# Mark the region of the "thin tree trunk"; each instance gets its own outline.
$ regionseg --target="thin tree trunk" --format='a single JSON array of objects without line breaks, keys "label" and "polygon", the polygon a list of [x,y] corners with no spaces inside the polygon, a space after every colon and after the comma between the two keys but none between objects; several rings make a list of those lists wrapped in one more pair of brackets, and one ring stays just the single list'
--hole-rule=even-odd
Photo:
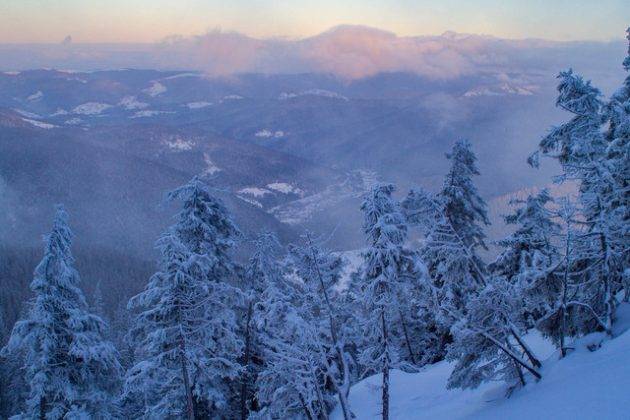
[{"label": "thin tree trunk", "polygon": [[313,416],[311,413],[311,412],[307,406],[303,397],[300,393],[299,396],[299,398],[304,412],[308,420],[314,420]]},{"label": "thin tree trunk", "polygon": [[308,360],[308,369],[312,379],[316,392],[318,398],[319,406],[320,404],[321,415],[324,420],[328,420],[329,416],[328,417],[327,407],[322,393],[319,384],[319,382],[315,373],[311,360]]},{"label": "thin tree trunk", "polygon": [[251,336],[250,325],[253,312],[253,301],[250,299],[248,303],[248,307],[245,330],[245,346],[243,360],[244,371],[241,386],[241,395],[240,402],[241,420],[247,420],[248,414],[247,404],[248,392],[249,369],[251,346]]},{"label": "thin tree trunk", "polygon": [[342,385],[341,388],[334,377],[329,376],[337,391],[339,401],[342,411],[345,420],[349,420],[353,417],[347,399],[350,389],[349,370],[342,346],[338,339],[337,328],[334,318],[332,305],[329,298],[318,263],[315,251],[310,235],[307,233],[307,241],[312,253],[313,262],[328,311],[329,325],[331,337],[337,356],[340,367],[339,371],[343,372]]},{"label": "thin tree trunk", "polygon": [[[514,361],[512,359],[512,363],[517,373],[521,386],[525,386],[526,382],[520,365]],[[509,342],[506,338],[505,343],[506,347],[513,351],[514,351],[513,347],[512,347]]]},{"label": "thin tree trunk", "polygon": [[570,219],[567,223],[567,237],[565,247],[565,266],[562,283],[561,312],[560,344],[561,358],[566,357],[566,348],[565,344],[566,328],[567,308],[566,304],[567,300],[569,272],[570,260],[569,256],[571,251],[570,249],[571,239],[571,226]]},{"label": "thin tree trunk", "polygon": [[40,399],[39,408],[40,413],[39,414],[40,420],[46,420],[46,402],[45,397],[41,397]]},{"label": "thin tree trunk", "polygon": [[179,355],[186,398],[186,417],[190,420],[194,420],[194,408],[190,380],[186,360],[186,348],[183,330],[182,327],[182,315],[179,301],[176,302],[177,312],[177,319],[179,327],[179,347],[180,355]]},{"label": "thin tree trunk", "polygon": [[536,358],[532,351],[529,347],[522,339],[513,326],[511,326],[510,329],[513,336],[516,340],[519,345],[523,350],[534,367],[539,368],[542,366],[540,361]]},{"label": "thin tree trunk", "polygon": [[389,349],[388,335],[386,323],[385,318],[385,314],[384,309],[381,310],[382,328],[383,342],[385,350],[383,365],[382,392],[382,420],[388,420],[389,418]]},{"label": "thin tree trunk", "polygon": [[605,293],[604,291],[604,296],[606,311],[606,332],[610,337],[612,334],[612,327],[615,308],[615,300],[613,295],[610,277],[610,273],[607,269],[609,262],[609,255],[607,242],[603,232],[600,232],[600,243],[604,260],[600,269],[600,275],[604,283]]},{"label": "thin tree trunk", "polygon": [[186,364],[185,356],[186,352],[183,336],[180,335],[180,360],[183,378],[186,395],[186,415],[189,420],[194,420],[194,415],[192,394],[191,389],[189,375],[188,370]]},{"label": "thin tree trunk", "polygon": [[538,379],[541,379],[542,377],[539,372],[538,372],[533,368],[526,363],[513,353],[510,349],[506,348],[503,344],[487,333],[481,332],[482,335],[489,340],[505,353],[509,357],[514,361],[524,368]]},{"label": "thin tree trunk", "polygon": [[409,337],[407,326],[401,310],[399,308],[399,313],[401,322],[403,329],[405,339],[408,350],[410,357],[411,361],[415,366],[416,362],[415,357],[412,348]]}]

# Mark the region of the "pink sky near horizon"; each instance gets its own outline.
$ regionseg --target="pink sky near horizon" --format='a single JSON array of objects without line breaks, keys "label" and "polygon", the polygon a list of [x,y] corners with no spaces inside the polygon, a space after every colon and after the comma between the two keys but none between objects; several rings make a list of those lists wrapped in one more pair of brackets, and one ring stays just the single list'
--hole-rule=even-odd
[{"label": "pink sky near horizon", "polygon": [[235,31],[259,38],[279,37],[302,38],[315,35],[340,24],[365,25],[391,31],[402,36],[439,34],[449,30],[468,33],[485,34],[506,38],[540,38],[558,40],[605,40],[622,38],[623,31],[630,23],[630,0],[556,0],[552,1],[532,0],[440,0],[321,0],[317,2],[306,0],[233,0],[229,2],[215,0],[4,0],[0,4],[0,43],[59,42],[69,35],[77,42],[155,42],[175,33],[185,36],[198,35],[217,28]]}]

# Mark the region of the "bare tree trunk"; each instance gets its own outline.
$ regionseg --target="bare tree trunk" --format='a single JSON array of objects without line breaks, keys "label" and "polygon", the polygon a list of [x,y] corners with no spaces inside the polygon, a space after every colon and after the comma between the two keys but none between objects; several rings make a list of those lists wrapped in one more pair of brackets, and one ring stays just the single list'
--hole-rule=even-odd
[{"label": "bare tree trunk", "polygon": [[338,338],[337,327],[333,314],[333,309],[323,279],[317,260],[317,256],[310,236],[311,235],[307,234],[307,240],[311,251],[313,262],[328,311],[329,325],[331,337],[336,353],[339,365],[339,371],[343,373],[342,386],[339,385],[336,379],[329,375],[330,380],[334,385],[337,392],[339,401],[342,411],[345,420],[349,420],[354,417],[351,412],[347,399],[350,389],[350,385],[349,370],[342,346]]},{"label": "bare tree trunk", "polygon": [[567,299],[570,264],[571,242],[571,226],[570,219],[567,223],[567,236],[565,244],[565,266],[562,283],[561,312],[560,344],[561,358],[565,358],[567,349],[565,345],[566,329],[567,307]]},{"label": "bare tree trunk", "polygon": [[[520,365],[514,361],[512,360],[513,365],[517,373],[521,386],[525,386],[526,384],[524,376]],[[505,341],[506,347],[513,351],[514,351],[514,349],[510,344],[508,340],[506,339]]]},{"label": "bare tree trunk", "polygon": [[324,420],[328,420],[329,416],[328,417],[327,407],[319,385],[319,380],[318,382],[317,377],[313,368],[312,362],[308,359],[308,364],[309,372],[311,376],[313,382],[313,386],[315,387],[321,412],[321,415]]},{"label": "bare tree trunk", "polygon": [[541,379],[542,377],[539,372],[538,372],[532,367],[528,365],[516,355],[508,348],[496,339],[487,333],[483,332],[480,332],[483,336],[489,340],[494,344],[516,363],[524,368],[534,376],[538,379]]},{"label": "bare tree trunk", "polygon": [[399,313],[401,322],[403,329],[405,339],[408,350],[410,357],[411,361],[415,366],[416,362],[415,357],[412,348],[409,337],[407,326],[401,310],[399,308]]},{"label": "bare tree trunk", "polygon": [[389,418],[389,348],[388,335],[384,309],[381,309],[382,330],[383,340],[385,351],[383,365],[382,392],[382,420],[388,420]]},{"label": "bare tree trunk", "polygon": [[542,366],[541,363],[535,356],[529,347],[522,339],[513,326],[511,326],[510,329],[513,336],[516,340],[519,345],[523,350],[534,367],[539,368]]},{"label": "bare tree trunk", "polygon": [[608,245],[604,234],[600,231],[600,243],[604,259],[600,271],[600,275],[604,283],[605,293],[606,321],[605,320],[606,328],[606,332],[610,337],[612,334],[612,327],[615,308],[615,298],[613,294],[610,276],[610,271],[606,269],[609,263],[609,258]]},{"label": "bare tree trunk", "polygon": [[250,325],[253,312],[253,301],[250,299],[248,303],[248,308],[245,329],[245,345],[243,359],[244,372],[242,377],[240,405],[241,417],[242,420],[247,420],[248,416],[247,402],[248,394],[249,369],[251,346],[251,334]]},{"label": "bare tree trunk", "polygon": [[302,395],[300,393],[299,396],[300,402],[302,406],[302,407],[307,419],[310,420],[314,420],[312,413],[311,415],[311,410],[308,408]]},{"label": "bare tree trunk", "polygon": [[185,356],[186,352],[183,336],[180,335],[180,360],[185,391],[186,393],[186,415],[189,420],[194,420],[194,415],[192,394],[191,389],[189,375],[188,370],[186,364]]},{"label": "bare tree trunk", "polygon": [[194,420],[194,409],[191,386],[188,369],[186,361],[186,347],[182,324],[182,317],[180,303],[179,301],[176,302],[177,312],[177,320],[179,327],[179,349],[180,355],[179,355],[186,398],[186,416],[188,420]]},{"label": "bare tree trunk", "polygon": [[40,413],[39,414],[40,420],[46,420],[46,401],[45,397],[41,397],[40,399],[39,408]]}]

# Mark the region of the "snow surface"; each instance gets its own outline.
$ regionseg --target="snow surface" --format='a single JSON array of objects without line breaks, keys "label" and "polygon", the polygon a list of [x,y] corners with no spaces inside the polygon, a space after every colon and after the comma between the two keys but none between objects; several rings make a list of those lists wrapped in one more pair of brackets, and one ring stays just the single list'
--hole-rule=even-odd
[{"label": "snow surface", "polygon": [[174,139],[176,140],[170,141],[164,141],[164,144],[170,149],[175,152],[186,151],[192,150],[196,142],[190,140],[186,140],[179,138]]},{"label": "snow surface", "polygon": [[67,115],[68,113],[69,112],[61,108],[59,108],[53,113],[49,115],[52,117],[54,117],[63,115]]},{"label": "snow surface", "polygon": [[[574,343],[575,350],[564,359],[558,361],[558,352],[536,332],[531,333],[525,338],[539,357],[548,357],[541,371],[543,378],[537,384],[529,377],[530,383],[523,389],[515,391],[509,399],[505,397],[506,386],[493,383],[485,384],[474,390],[447,390],[445,386],[454,364],[443,362],[424,367],[419,373],[407,373],[397,370],[391,372],[391,395],[390,418],[399,420],[426,419],[552,419],[556,420],[591,419],[630,419],[630,311],[630,303],[619,306],[616,334],[620,334],[614,339],[604,341],[602,347],[593,352],[588,349],[589,345],[600,342],[604,337],[598,333],[581,338]],[[359,420],[380,418],[380,375],[374,375],[353,386],[349,399],[353,411]],[[331,419],[338,420],[344,418],[338,407],[332,414]]]},{"label": "snow surface", "polygon": [[144,118],[156,116],[162,114],[170,114],[174,113],[173,111],[169,111],[149,110],[143,110],[135,113],[130,117],[128,118]]},{"label": "snow surface", "polygon": [[27,97],[27,100],[30,101],[35,101],[39,100],[44,96],[42,91],[40,90]]},{"label": "snow surface", "polygon": [[487,96],[501,96],[510,95],[529,96],[533,95],[537,87],[532,85],[524,86],[513,85],[507,83],[503,83],[498,86],[487,87],[479,87],[468,91],[462,96],[466,97]]},{"label": "snow surface", "polygon": [[163,78],[159,80],[170,80],[182,78],[193,77],[201,77],[201,75],[197,73],[193,73],[187,72],[189,73],[181,73]]},{"label": "snow surface", "polygon": [[191,102],[186,104],[187,107],[192,110],[193,109],[198,109],[206,107],[213,105],[211,102],[201,101],[197,102]]},{"label": "snow surface", "polygon": [[204,162],[206,165],[206,167],[203,172],[203,175],[212,175],[216,173],[221,171],[221,167],[220,169],[212,160],[209,154],[210,153],[204,152],[203,156],[204,158]]},{"label": "snow surface", "polygon": [[342,100],[346,101],[350,100],[346,96],[330,91],[322,89],[311,89],[297,93],[293,92],[289,93],[284,92],[279,95],[278,99],[285,100],[295,98],[302,96],[316,96]]},{"label": "snow surface", "polygon": [[13,109],[14,111],[23,116],[29,118],[33,119],[33,118],[37,119],[38,118],[43,118],[38,114],[27,111],[19,109]]},{"label": "snow surface", "polygon": [[149,106],[149,104],[144,102],[139,101],[135,96],[125,96],[119,101],[118,105],[123,107],[128,110],[136,110],[143,109]]},{"label": "snow surface", "polygon": [[147,88],[142,91],[150,96],[155,97],[167,91],[167,89],[164,85],[159,82],[155,81],[153,81],[150,87]]},{"label": "snow surface", "polygon": [[281,138],[285,136],[285,134],[283,130],[272,131],[268,129],[262,129],[255,133],[255,137],[264,138]]},{"label": "snow surface", "polygon": [[257,201],[241,195],[237,195],[237,197],[243,201],[253,205],[257,207],[261,208],[263,207],[261,203]]},{"label": "snow surface", "polygon": [[22,118],[22,120],[30,124],[39,128],[46,129],[51,129],[56,127],[55,125],[35,120],[24,118]]},{"label": "snow surface", "polygon": [[232,95],[227,95],[222,98],[221,101],[221,102],[225,101],[234,100],[240,100],[244,99],[243,97],[239,95],[231,94]]},{"label": "snow surface", "polygon": [[80,105],[76,107],[71,111],[75,114],[86,115],[96,115],[100,114],[104,111],[112,107],[112,105],[96,102],[89,102]]},{"label": "snow surface", "polygon": [[247,187],[237,191],[241,194],[245,194],[250,195],[256,197],[262,197],[268,194],[272,194],[272,192],[266,189],[255,187]]},{"label": "snow surface", "polygon": [[267,188],[271,190],[285,194],[290,194],[290,193],[299,195],[303,196],[304,192],[303,190],[293,185],[287,183],[281,182],[276,182],[267,184]]},{"label": "snow surface", "polygon": [[348,286],[351,279],[352,274],[358,272],[363,262],[362,254],[365,250],[358,250],[343,251],[336,253],[341,257],[344,262],[343,269],[342,269],[338,283],[335,286],[335,290],[340,291],[345,290]]}]

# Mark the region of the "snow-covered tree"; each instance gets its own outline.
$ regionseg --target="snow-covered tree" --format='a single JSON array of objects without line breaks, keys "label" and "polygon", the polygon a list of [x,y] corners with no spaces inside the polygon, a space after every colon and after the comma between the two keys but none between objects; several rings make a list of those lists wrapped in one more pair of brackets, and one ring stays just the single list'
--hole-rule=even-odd
[{"label": "snow-covered tree", "polygon": [[407,235],[407,227],[406,220],[398,204],[391,196],[395,186],[389,184],[375,186],[366,197],[361,207],[364,215],[363,229],[367,237],[368,247],[364,254],[364,276],[361,287],[362,291],[361,302],[367,309],[367,317],[362,321],[368,345],[362,350],[361,363],[373,372],[380,372],[382,376],[382,417],[386,420],[389,416],[389,373],[391,368],[399,367],[405,339],[395,333],[397,324],[404,327],[404,316],[399,309],[406,306],[401,303],[408,282],[419,282],[424,268],[421,264],[417,255],[405,246]]},{"label": "snow-covered tree", "polygon": [[485,236],[482,225],[490,225],[487,215],[486,203],[480,196],[473,181],[473,176],[479,176],[479,171],[476,164],[477,159],[472,149],[471,143],[465,139],[455,142],[452,151],[446,156],[451,162],[451,167],[445,178],[442,189],[438,194],[438,198],[442,205],[445,216],[466,246],[473,252],[478,248],[486,249]]},{"label": "snow-covered tree", "polygon": [[529,355],[518,349],[519,344],[514,339],[521,339],[514,333],[517,328],[515,324],[520,308],[521,303],[518,298],[518,288],[502,277],[489,279],[483,290],[471,297],[466,304],[466,315],[460,318],[452,328],[454,340],[449,347],[447,360],[457,361],[448,382],[448,388],[475,388],[483,382],[494,380],[502,380],[512,385],[516,379],[520,384],[525,385],[525,371],[540,380],[541,376],[537,369],[541,365],[535,360],[528,359]]},{"label": "snow-covered tree", "polygon": [[[581,303],[591,302],[583,308],[592,314],[591,330],[602,328],[610,333],[615,316],[616,294],[623,286],[623,271],[628,262],[628,215],[628,176],[630,172],[628,161],[628,136],[630,124],[627,110],[630,106],[622,88],[607,105],[602,101],[600,91],[570,70],[559,74],[557,106],[573,114],[569,121],[554,129],[540,142],[539,151],[530,157],[530,163],[537,166],[539,154],[556,159],[562,165],[563,173],[557,180],[575,179],[578,183],[579,212],[570,222],[575,228],[571,244],[572,257],[571,266],[564,267],[571,279],[565,283],[570,283],[582,293]],[[580,332],[589,332],[588,323],[581,323]]]},{"label": "snow-covered tree", "polygon": [[114,403],[120,376],[120,366],[115,348],[102,337],[105,325],[102,319],[90,313],[83,293],[79,287],[79,276],[73,265],[74,261],[71,251],[72,234],[68,224],[66,211],[58,206],[51,233],[45,236],[44,257],[36,268],[31,286],[34,296],[29,305],[27,317],[15,323],[8,345],[3,350],[4,355],[17,354],[22,357],[22,368],[30,390],[21,418],[70,419],[89,418],[106,419],[117,416],[117,408]]},{"label": "snow-covered tree", "polygon": [[[497,312],[490,320],[479,314],[493,312],[492,303],[496,299],[498,304],[520,309],[523,303],[517,304],[516,287],[508,293],[503,293],[508,286],[514,287],[504,276],[491,277],[477,265],[477,258],[464,243],[445,216],[437,199],[426,191],[411,191],[404,203],[409,220],[420,227],[424,237],[423,248],[429,250],[443,259],[443,283],[435,283],[426,289],[429,297],[425,310],[428,325],[448,336],[453,342],[448,348],[448,359],[457,360],[469,366],[468,370],[457,369],[451,382],[452,386],[465,387],[477,386],[481,381],[493,379],[500,373],[494,368],[483,367],[483,361],[489,358],[506,357],[510,359],[513,366],[506,371],[518,372],[518,365],[526,369],[518,361],[533,369],[538,368],[541,364],[522,338],[519,312],[507,311],[503,317]],[[434,353],[438,356],[444,357],[446,341],[438,341]],[[486,345],[486,351],[474,352],[475,345]],[[509,346],[503,349],[496,343],[504,343],[507,339]],[[468,273],[475,272],[477,281]],[[503,374],[504,380],[509,378]],[[509,352],[514,353],[515,359]]]},{"label": "snow-covered tree", "polygon": [[157,243],[162,255],[158,271],[150,280],[144,291],[130,300],[129,307],[138,312],[131,334],[137,349],[136,363],[127,373],[123,397],[137,416],[148,418],[178,416],[189,418],[197,417],[230,415],[230,383],[236,379],[241,371],[238,363],[243,343],[238,336],[234,308],[241,302],[240,292],[230,283],[233,266],[229,253],[234,237],[238,232],[222,204],[212,196],[206,186],[196,178],[170,194],[170,199],[183,199],[183,209],[177,217],[177,223],[164,234]]},{"label": "snow-covered tree", "polygon": [[551,269],[557,264],[561,256],[555,243],[560,235],[560,226],[554,219],[555,213],[548,207],[554,201],[545,188],[537,194],[528,196],[526,200],[512,200],[511,205],[521,205],[511,214],[505,217],[507,225],[516,225],[516,230],[498,243],[503,249],[496,259],[488,267],[490,274],[495,277],[502,277],[511,284],[517,287],[518,293],[522,298],[521,313],[530,323],[544,314],[556,297],[556,292],[549,278]]},{"label": "snow-covered tree", "polygon": [[466,302],[484,283],[485,271],[479,259],[472,248],[467,245],[455,229],[446,214],[439,197],[422,190],[412,190],[402,203],[408,222],[418,227],[422,235],[420,251],[421,256],[429,268],[430,283],[425,286],[419,310],[425,325],[425,341],[431,344],[423,357],[426,361],[435,362],[443,359],[446,353],[446,346],[451,340],[450,328],[456,320],[451,314],[465,311]]},{"label": "snow-covered tree", "polygon": [[270,232],[262,232],[254,241],[254,251],[244,272],[246,300],[245,304],[243,332],[244,349],[242,361],[243,369],[240,393],[240,413],[242,419],[246,419],[251,411],[256,409],[255,396],[257,378],[262,366],[264,355],[264,350],[256,326],[258,306],[263,293],[269,286],[277,284],[281,281],[284,274],[284,270],[280,262],[281,246],[276,235]]},{"label": "snow-covered tree", "polygon": [[581,223],[577,207],[569,199],[563,199],[558,213],[563,225],[561,260],[549,269],[546,281],[539,287],[544,287],[547,298],[540,307],[544,315],[537,321],[537,328],[558,346],[562,356],[566,355],[568,348],[566,338],[589,333],[600,329],[610,333],[611,321],[608,317],[608,297],[606,293],[611,291],[605,288],[606,282],[601,282],[599,264],[590,264],[594,259],[592,253],[594,249],[592,244],[593,236]]},{"label": "snow-covered tree", "polygon": [[92,296],[92,309],[94,313],[103,319],[106,319],[105,315],[104,302],[103,296],[101,288],[101,281],[99,280],[96,284]]},{"label": "snow-covered tree", "polygon": [[326,358],[329,353],[324,344],[319,326],[311,321],[301,306],[304,302],[301,284],[283,278],[268,284],[257,305],[256,325],[260,332],[259,336],[264,346],[264,367],[258,376],[256,395],[262,407],[261,411],[252,415],[253,418],[270,419],[277,419],[297,416],[309,419],[326,419],[333,404],[331,394],[326,389]]},{"label": "snow-covered tree", "polygon": [[349,394],[351,382],[351,359],[347,352],[345,330],[342,324],[342,311],[339,307],[338,295],[335,289],[338,285],[343,265],[341,258],[315,244],[310,233],[306,233],[303,246],[290,246],[290,259],[295,273],[303,284],[301,309],[304,319],[311,323],[313,330],[317,331],[323,347],[330,353],[325,359],[325,371],[327,379],[332,385],[337,395],[340,406],[345,419],[352,418],[351,410],[347,399]]}]

